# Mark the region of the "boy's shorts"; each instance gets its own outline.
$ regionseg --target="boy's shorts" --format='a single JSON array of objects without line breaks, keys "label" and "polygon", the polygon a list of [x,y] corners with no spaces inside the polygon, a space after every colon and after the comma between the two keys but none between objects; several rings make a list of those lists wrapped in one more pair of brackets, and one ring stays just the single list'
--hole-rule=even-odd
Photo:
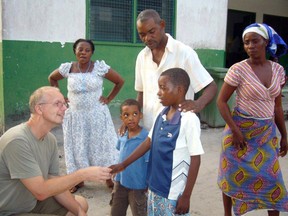
[{"label": "boy's shorts", "polygon": [[[164,215],[171,216],[175,216],[179,215],[174,213],[176,209],[177,201],[178,200],[170,200],[161,196],[158,195],[150,190],[148,192],[148,216],[160,216]],[[190,216],[190,213],[185,213],[187,214],[181,214],[181,216]]]}]

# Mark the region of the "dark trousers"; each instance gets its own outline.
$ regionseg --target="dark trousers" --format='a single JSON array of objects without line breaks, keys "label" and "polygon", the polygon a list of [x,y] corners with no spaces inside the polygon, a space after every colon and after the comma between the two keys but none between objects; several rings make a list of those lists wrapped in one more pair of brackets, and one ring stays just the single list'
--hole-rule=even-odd
[{"label": "dark trousers", "polygon": [[126,214],[129,204],[133,215],[134,216],[146,216],[147,214],[147,190],[134,190],[126,188],[119,183],[120,182],[115,182],[114,187],[112,193],[112,197],[110,203],[111,207],[111,211],[110,215],[113,216],[126,216]]}]

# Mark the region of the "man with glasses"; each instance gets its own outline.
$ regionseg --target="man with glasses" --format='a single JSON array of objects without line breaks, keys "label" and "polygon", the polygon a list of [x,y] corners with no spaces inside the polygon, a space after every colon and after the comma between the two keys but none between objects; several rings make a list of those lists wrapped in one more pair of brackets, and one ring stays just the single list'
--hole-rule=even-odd
[{"label": "man with glasses", "polygon": [[50,214],[57,215],[86,215],[88,208],[87,200],[80,196],[73,196],[68,189],[83,181],[104,181],[111,178],[110,172],[111,168],[101,167],[89,167],[64,176],[59,176],[59,168],[57,142],[55,136],[49,131],[62,123],[65,111],[67,106],[63,96],[57,87],[40,87],[31,95],[29,104],[31,115],[28,121],[12,128],[5,132],[0,139],[0,215],[9,215],[23,213]]}]

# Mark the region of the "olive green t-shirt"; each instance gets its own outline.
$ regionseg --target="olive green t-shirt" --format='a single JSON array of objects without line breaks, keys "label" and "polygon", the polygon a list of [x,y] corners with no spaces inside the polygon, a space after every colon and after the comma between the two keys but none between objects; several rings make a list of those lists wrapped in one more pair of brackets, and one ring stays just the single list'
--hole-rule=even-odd
[{"label": "olive green t-shirt", "polygon": [[44,179],[47,179],[49,175],[58,175],[59,171],[59,167],[57,143],[55,136],[51,133],[48,133],[43,140],[39,140],[34,137],[26,123],[24,123],[10,129],[5,133],[4,133],[0,139],[0,215],[9,215],[19,213],[23,213],[31,211],[35,206],[37,201],[30,191],[23,185],[20,179],[24,179],[39,176],[43,176]]}]

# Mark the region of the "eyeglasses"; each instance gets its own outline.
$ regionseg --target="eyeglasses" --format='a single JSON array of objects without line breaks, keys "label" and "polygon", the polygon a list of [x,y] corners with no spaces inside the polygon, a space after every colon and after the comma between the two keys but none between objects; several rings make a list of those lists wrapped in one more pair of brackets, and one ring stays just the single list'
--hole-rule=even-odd
[{"label": "eyeglasses", "polygon": [[58,108],[62,108],[64,106],[68,108],[69,106],[70,105],[66,102],[57,101],[59,102],[51,103],[39,103],[38,105],[52,104],[53,106],[57,106]]}]

